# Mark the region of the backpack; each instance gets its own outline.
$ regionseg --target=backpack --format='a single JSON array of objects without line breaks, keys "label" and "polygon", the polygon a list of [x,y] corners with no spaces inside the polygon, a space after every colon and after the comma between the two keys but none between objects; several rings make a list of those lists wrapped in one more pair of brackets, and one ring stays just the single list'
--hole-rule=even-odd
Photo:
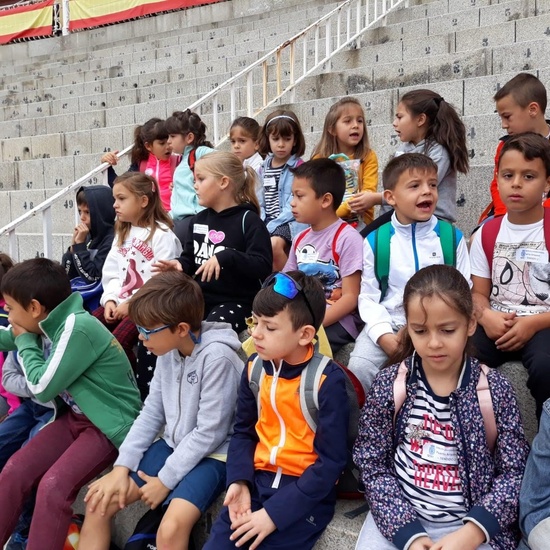
[{"label": "backpack", "polygon": [[[384,299],[388,288],[388,281],[390,262],[390,244],[391,232],[393,228],[391,222],[387,222],[375,230],[372,238],[374,242],[374,246],[373,250],[375,261],[375,276],[379,284],[381,292],[380,302]],[[459,230],[450,223],[444,220],[438,220],[434,229],[440,239],[444,260],[444,264],[456,267],[456,251],[459,240]]]},{"label": "backpack", "polygon": [[[502,222],[504,216],[499,216],[489,220],[482,225],[483,229],[481,233],[481,244],[488,262],[489,270],[492,276],[492,269],[494,250],[497,238]],[[550,208],[544,207],[543,226],[544,238],[547,251],[550,253]]]},{"label": "backpack", "polygon": [[[340,257],[336,250],[336,243],[338,238],[340,234],[343,230],[348,224],[343,221],[337,230],[334,235],[331,248],[332,248],[332,254],[335,261],[338,266]],[[296,238],[294,244],[294,248],[296,252],[299,244],[303,239],[312,229],[309,227],[300,233]]]},{"label": "backpack", "polygon": [[[492,455],[495,448],[497,436],[497,430],[496,423],[490,390],[487,375],[490,368],[485,365],[480,363],[480,376],[476,387],[477,395],[483,419],[488,447]],[[393,424],[395,428],[397,416],[406,398],[406,378],[408,370],[404,360],[399,365],[398,371],[393,386],[393,392],[395,408],[393,419]]]},{"label": "backpack", "polygon": [[[357,436],[360,413],[365,401],[365,392],[359,380],[349,369],[327,357],[320,354],[316,350],[308,364],[304,368],[301,375],[299,391],[301,411],[310,429],[315,433],[317,428],[319,404],[318,396],[320,380],[326,366],[332,361],[344,372],[350,412],[347,443],[348,459],[347,465],[339,479],[337,489],[337,493],[340,498],[354,499],[365,498],[359,487],[359,476],[358,471],[353,463],[352,454],[353,445]],[[257,354],[252,361],[249,378],[249,386],[256,399],[259,415],[260,405],[259,391],[265,374],[262,361]]]}]

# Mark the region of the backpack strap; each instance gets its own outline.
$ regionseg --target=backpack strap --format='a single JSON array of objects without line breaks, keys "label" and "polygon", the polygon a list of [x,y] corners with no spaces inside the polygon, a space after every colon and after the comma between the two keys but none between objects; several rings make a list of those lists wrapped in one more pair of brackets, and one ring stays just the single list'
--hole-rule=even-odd
[{"label": "backpack strap", "polygon": [[444,260],[444,264],[449,266],[456,267],[456,252],[458,239],[457,236],[457,229],[450,223],[444,220],[438,220],[436,227],[436,231],[440,239]]},{"label": "backpack strap", "polygon": [[546,248],[550,255],[550,208],[545,206],[544,210],[543,225],[544,236]]},{"label": "backpack strap", "polygon": [[318,420],[319,398],[318,400],[320,380],[325,368],[331,359],[328,357],[315,352],[311,359],[305,368],[301,375],[299,391],[301,411],[310,429],[314,432],[316,432]]},{"label": "backpack strap", "polygon": [[194,171],[196,160],[196,148],[193,148],[190,152],[188,158],[188,164],[191,171],[194,175]]},{"label": "backpack strap", "polygon": [[300,233],[299,233],[295,241],[294,246],[295,252],[298,248],[298,246],[299,244],[307,234],[311,231],[311,227],[309,227]]},{"label": "backpack strap", "polygon": [[336,246],[337,240],[340,234],[348,224],[346,222],[342,222],[335,233],[332,243],[332,251],[333,257],[337,265],[339,265],[340,255],[338,254],[336,250]]},{"label": "backpack strap", "polygon": [[388,281],[390,262],[390,242],[392,226],[390,221],[375,229],[374,236],[374,265],[375,275],[379,285],[381,293],[380,302],[382,302],[388,289]]},{"label": "backpack strap", "polygon": [[394,406],[393,425],[395,428],[398,413],[402,406],[406,398],[406,379],[408,370],[404,360],[399,365],[397,374],[394,380],[393,389]]},{"label": "backpack strap", "polygon": [[139,172],[144,173],[147,167],[147,160],[141,160],[139,163]]},{"label": "backpack strap", "polygon": [[490,273],[492,276],[492,266],[495,244],[503,219],[503,215],[492,219],[484,223],[481,229],[481,242],[483,250],[487,259]]},{"label": "backpack strap", "polygon": [[487,376],[489,371],[489,367],[483,364],[480,364],[480,376],[476,387],[477,395],[483,419],[486,435],[487,445],[492,455],[494,453],[497,437],[497,429],[491,394]]},{"label": "backpack strap", "polygon": [[257,403],[258,419],[260,415],[260,410],[261,406],[259,396],[259,391],[262,383],[265,376],[265,372],[263,368],[263,362],[257,354],[256,357],[252,361],[249,372],[249,387],[252,392],[253,393]]},{"label": "backpack strap", "polygon": [[171,154],[170,159],[170,164],[172,177],[176,169],[180,163],[182,158],[182,156],[177,154]]}]

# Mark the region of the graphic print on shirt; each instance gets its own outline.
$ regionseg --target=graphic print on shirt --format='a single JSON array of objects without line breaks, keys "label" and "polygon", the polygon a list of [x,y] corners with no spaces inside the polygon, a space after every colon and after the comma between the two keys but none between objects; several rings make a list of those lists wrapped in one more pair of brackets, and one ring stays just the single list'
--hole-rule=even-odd
[{"label": "graphic print on shirt", "polygon": [[[220,244],[226,239],[225,231],[218,231],[214,229],[210,229],[208,225],[200,224],[194,224],[193,228],[194,242],[194,247],[195,265],[202,265],[215,254],[226,249],[226,247]],[[196,239],[197,235],[204,235],[202,242]]]},{"label": "graphic print on shirt", "polygon": [[129,244],[126,243],[118,249],[118,253],[125,257],[129,257],[127,267],[122,271],[126,271],[119,298],[124,299],[128,298],[137,290],[143,286],[144,282],[142,276],[145,272],[141,265],[149,262],[154,258],[154,254],[150,245],[140,239],[134,237]]},{"label": "graphic print on shirt", "polygon": [[[506,312],[514,311],[519,315],[526,315],[546,311],[550,305],[550,264],[548,260],[548,255],[543,242],[504,243],[496,242],[493,260],[493,270],[491,296],[491,305],[493,309]],[[507,308],[505,304],[513,304],[515,308]]]},{"label": "graphic print on shirt", "polygon": [[299,270],[308,275],[315,276],[322,284],[325,290],[327,299],[332,293],[341,279],[340,269],[333,259],[323,260],[319,258],[320,255],[316,248],[313,244],[306,244],[301,249],[296,251],[296,256],[297,266]]}]

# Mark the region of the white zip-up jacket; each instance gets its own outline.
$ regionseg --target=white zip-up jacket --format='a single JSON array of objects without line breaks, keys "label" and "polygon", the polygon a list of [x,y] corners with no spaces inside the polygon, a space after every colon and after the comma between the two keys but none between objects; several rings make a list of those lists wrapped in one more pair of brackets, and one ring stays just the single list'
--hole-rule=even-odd
[{"label": "white zip-up jacket", "polygon": [[[420,269],[431,265],[444,264],[443,253],[439,236],[436,230],[438,220],[434,215],[427,222],[417,222],[407,225],[400,224],[394,212],[391,219],[392,229],[390,236],[390,262],[388,278],[388,289],[381,303],[381,291],[375,273],[375,262],[374,247],[376,231],[371,232],[363,242],[363,268],[360,293],[358,302],[360,315],[365,324],[364,329],[369,337],[376,343],[381,336],[405,325],[405,318],[403,308],[403,294],[404,288],[410,277]],[[471,287],[470,274],[470,263],[464,236],[459,232],[456,253],[456,268],[464,275]]]}]

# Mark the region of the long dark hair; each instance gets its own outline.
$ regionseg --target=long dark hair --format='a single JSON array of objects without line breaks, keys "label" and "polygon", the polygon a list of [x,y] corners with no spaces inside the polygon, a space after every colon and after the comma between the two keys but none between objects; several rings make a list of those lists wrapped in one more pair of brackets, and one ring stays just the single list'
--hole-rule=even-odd
[{"label": "long dark hair", "polygon": [[466,135],[465,126],[453,106],[444,100],[442,96],[435,92],[427,89],[420,89],[405,93],[400,100],[414,117],[424,114],[427,118],[426,151],[431,142],[437,142],[447,149],[453,170],[466,174],[469,169],[469,162],[466,144]]},{"label": "long dark hair", "polygon": [[191,132],[194,136],[193,147],[204,146],[214,148],[211,142],[206,140],[206,126],[198,114],[187,109],[184,111],[175,111],[166,121],[166,127],[169,134],[178,134],[185,135]]},{"label": "long dark hair", "polygon": [[139,165],[139,163],[148,159],[150,152],[146,149],[146,144],[151,144],[156,140],[167,140],[169,136],[166,128],[165,121],[159,118],[152,118],[143,124],[136,127],[134,131],[134,145],[131,154],[131,163]]}]

